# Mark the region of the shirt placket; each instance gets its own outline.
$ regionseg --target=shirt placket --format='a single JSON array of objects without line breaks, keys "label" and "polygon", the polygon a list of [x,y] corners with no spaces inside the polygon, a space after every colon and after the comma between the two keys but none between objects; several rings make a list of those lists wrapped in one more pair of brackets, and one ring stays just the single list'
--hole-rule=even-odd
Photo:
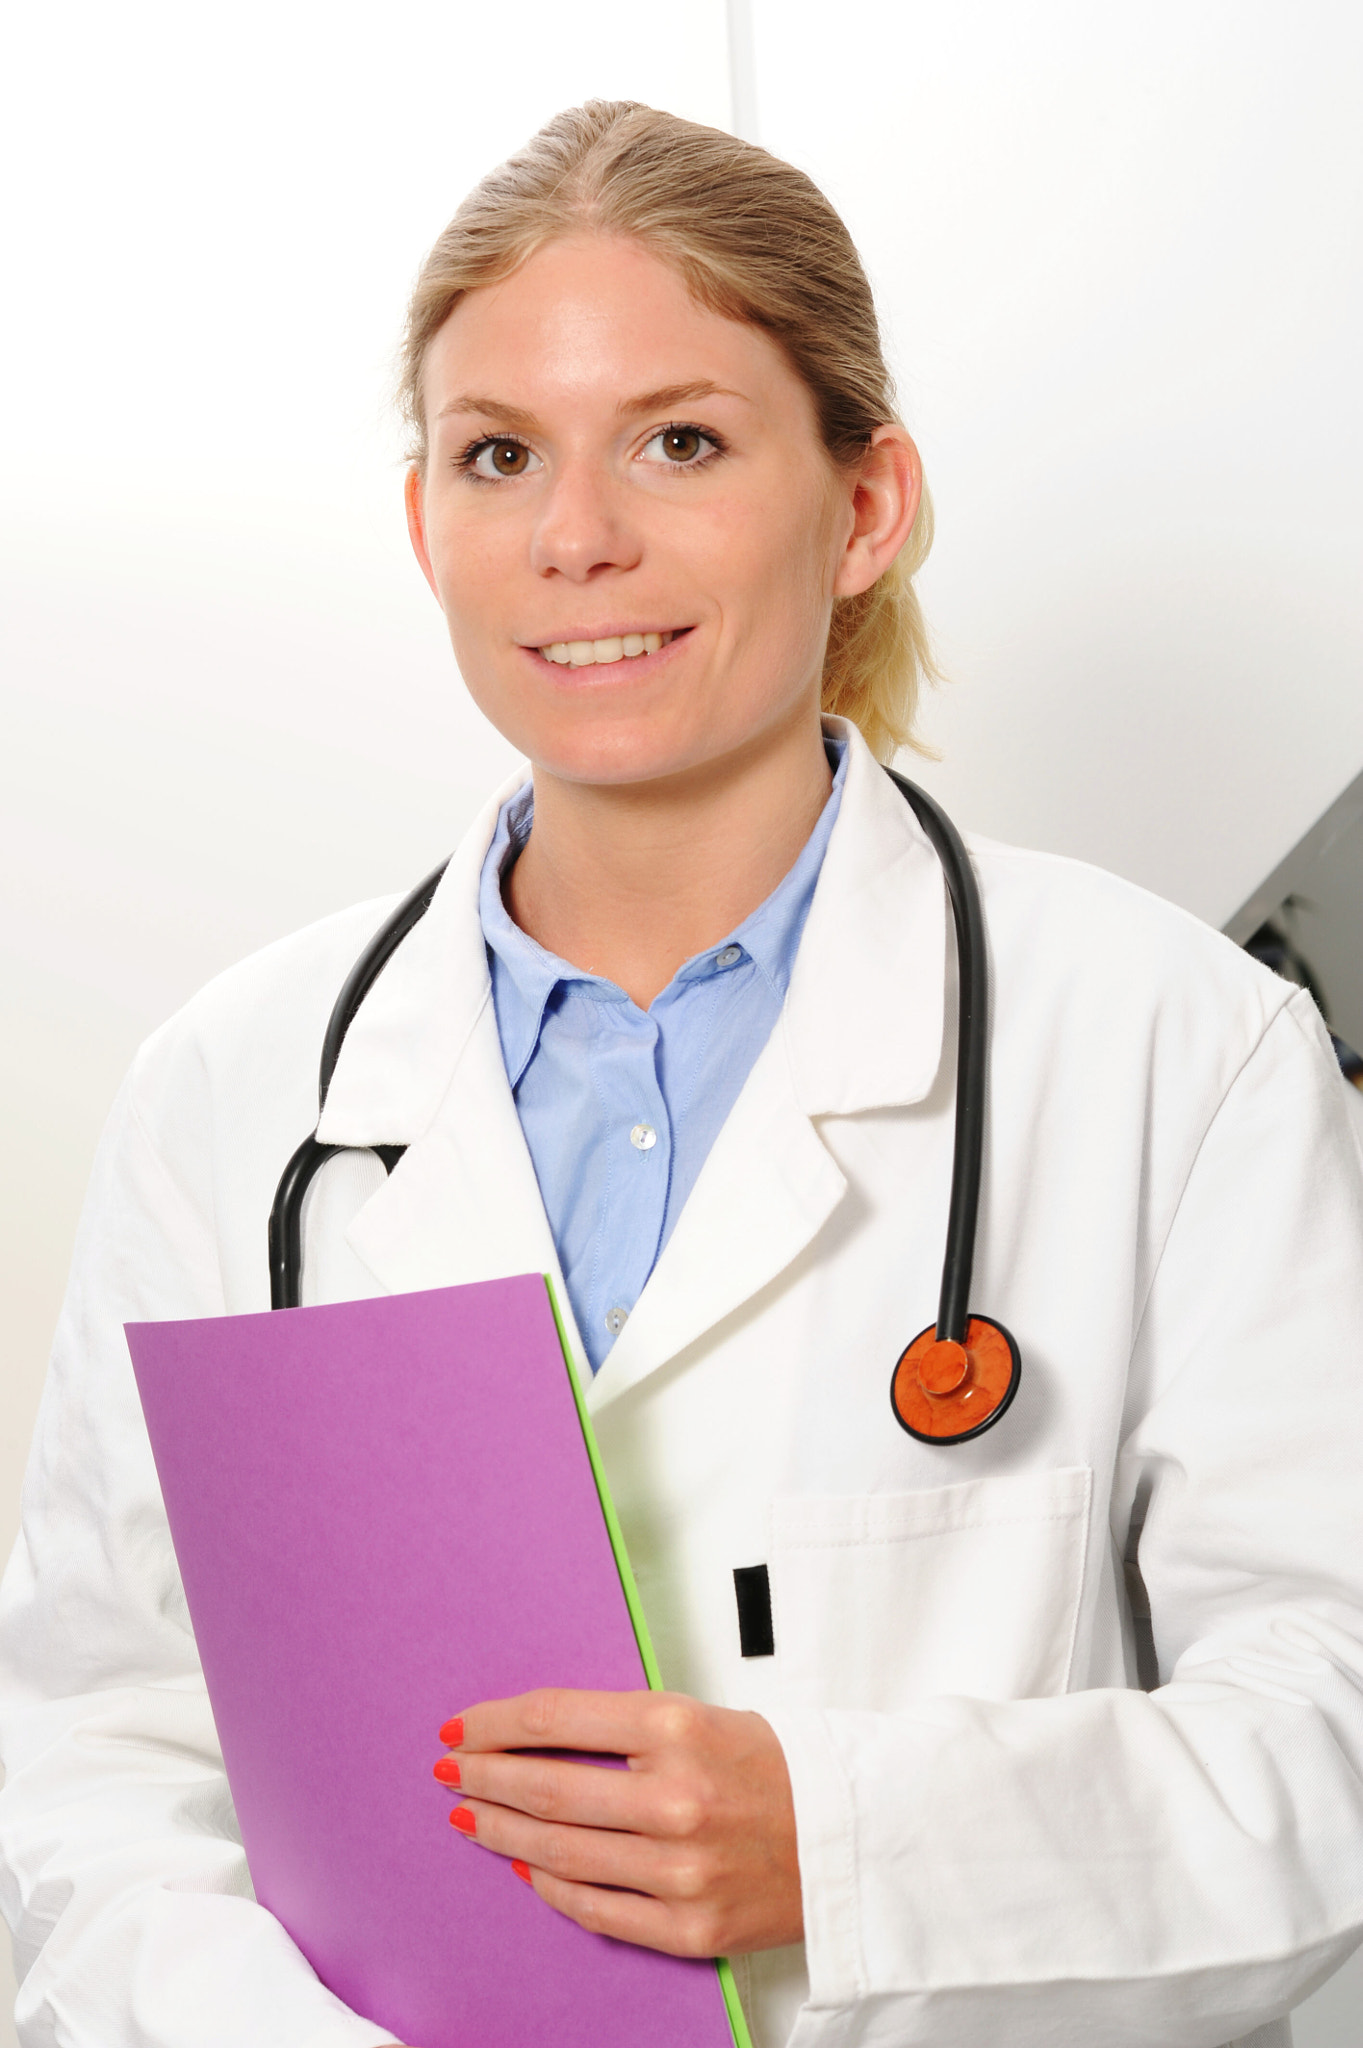
[{"label": "shirt placket", "polygon": [[672,1156],[672,1130],[657,1073],[658,1025],[632,1004],[604,1003],[592,1059],[593,1081],[601,1109],[609,1165],[590,1290],[591,1350],[602,1357],[623,1329],[656,1260],[665,1215]]}]

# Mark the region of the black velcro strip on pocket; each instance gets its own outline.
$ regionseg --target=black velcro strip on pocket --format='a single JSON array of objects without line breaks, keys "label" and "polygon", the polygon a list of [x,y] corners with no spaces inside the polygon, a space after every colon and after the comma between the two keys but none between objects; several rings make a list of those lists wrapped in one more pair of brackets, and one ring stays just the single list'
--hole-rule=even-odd
[{"label": "black velcro strip on pocket", "polygon": [[741,1653],[744,1658],[774,1656],[774,1636],[768,1567],[764,1564],[733,1569],[739,1624]]}]

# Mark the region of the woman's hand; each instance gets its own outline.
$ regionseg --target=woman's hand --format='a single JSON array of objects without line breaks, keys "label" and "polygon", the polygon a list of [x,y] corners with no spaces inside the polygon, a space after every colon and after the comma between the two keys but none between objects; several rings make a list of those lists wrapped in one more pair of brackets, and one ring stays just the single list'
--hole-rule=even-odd
[{"label": "woman's hand", "polygon": [[[700,1956],[749,1952],[800,1941],[803,1925],[792,1794],[783,1752],[770,1725],[758,1714],[711,1707],[679,1694],[545,1690],[468,1709],[439,1731],[452,1752],[435,1767],[437,1777],[463,1795],[450,1820],[469,1840],[507,1858],[548,1904],[592,1931],[677,1955]],[[615,1754],[627,1759],[626,1770],[510,1752],[543,1749]]]}]

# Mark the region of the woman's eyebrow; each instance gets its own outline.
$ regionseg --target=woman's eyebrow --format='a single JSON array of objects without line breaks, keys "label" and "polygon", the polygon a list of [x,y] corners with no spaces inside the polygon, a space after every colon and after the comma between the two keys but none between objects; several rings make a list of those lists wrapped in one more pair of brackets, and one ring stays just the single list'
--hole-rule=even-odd
[{"label": "woman's eyebrow", "polygon": [[[616,409],[620,417],[668,411],[691,402],[721,396],[748,402],[740,392],[704,379],[669,385],[620,401]],[[528,410],[483,394],[466,393],[455,396],[439,409],[437,418],[459,415],[473,415],[495,421],[504,426],[528,433],[539,429],[539,419]]]},{"label": "woman's eyebrow", "polygon": [[727,387],[722,387],[710,380],[699,380],[665,386],[620,402],[617,407],[618,414],[624,416],[669,410],[690,402],[717,396],[731,397],[746,403],[744,395]]},{"label": "woman's eyebrow", "polygon": [[442,419],[455,414],[471,414],[494,420],[506,426],[528,432],[537,428],[539,423],[533,414],[512,404],[478,394],[460,394],[441,407],[436,417]]}]

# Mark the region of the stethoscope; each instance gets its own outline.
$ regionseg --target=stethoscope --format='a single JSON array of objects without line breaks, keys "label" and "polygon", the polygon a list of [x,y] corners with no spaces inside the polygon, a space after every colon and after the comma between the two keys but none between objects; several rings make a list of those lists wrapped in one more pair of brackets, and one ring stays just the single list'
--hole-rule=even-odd
[{"label": "stethoscope", "polygon": [[[959,1009],[955,1136],[945,1252],[937,1319],[917,1335],[897,1359],[891,1381],[891,1405],[896,1421],[912,1437],[935,1445],[968,1442],[999,1421],[1017,1394],[1021,1369],[1017,1344],[1003,1324],[968,1312],[980,1193],[988,1050],[988,971],[982,906],[967,852],[953,824],[932,798],[905,777],[886,769],[930,839],[942,866],[953,908],[957,942]],[[390,1175],[406,1148],[400,1144],[348,1147],[323,1143],[313,1133],[295,1150],[280,1180],[268,1221],[272,1309],[297,1307],[301,1300],[303,1203],[319,1168],[341,1151],[372,1150]],[[428,909],[447,863],[443,863],[401,902],[358,958],[336,1000],[325,1032],[319,1074],[319,1120],[343,1043],[360,1006],[390,958]]]}]

